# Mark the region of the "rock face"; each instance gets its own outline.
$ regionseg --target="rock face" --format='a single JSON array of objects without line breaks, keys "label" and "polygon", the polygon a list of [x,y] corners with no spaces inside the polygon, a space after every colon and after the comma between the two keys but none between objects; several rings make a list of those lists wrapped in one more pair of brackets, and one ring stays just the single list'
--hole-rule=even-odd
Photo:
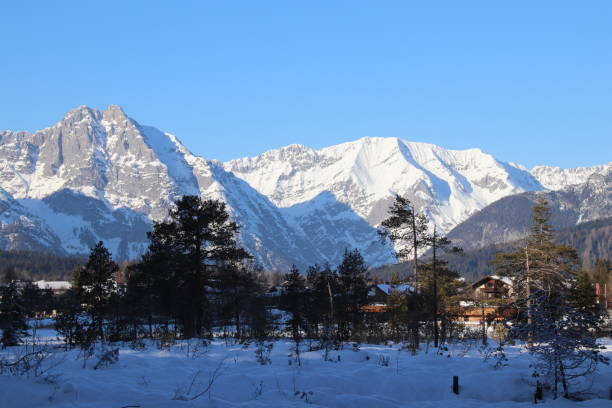
[{"label": "rock face", "polygon": [[[407,195],[418,207],[423,208],[442,230],[447,231],[481,208],[502,197],[526,191],[543,189],[540,183],[526,170],[518,166],[500,162],[476,148],[464,151],[446,150],[432,144],[408,142],[395,138],[363,138],[356,141],[318,150],[296,145],[268,152],[256,157],[234,160],[225,164],[225,169],[243,179],[281,208],[288,209],[312,200],[323,193],[332,194],[338,202],[348,206],[352,211],[371,225],[378,225],[386,216],[386,212],[394,194]],[[301,218],[308,215],[300,212]]]},{"label": "rock face", "polygon": [[448,237],[456,243],[466,249],[475,249],[498,243],[510,242],[523,238],[529,231],[532,224],[532,208],[539,196],[543,196],[549,203],[551,210],[551,223],[555,229],[560,230],[569,228],[581,223],[612,217],[612,169],[608,166],[605,174],[592,173],[584,183],[571,185],[557,191],[528,192],[503,198],[489,205],[450,231]]},{"label": "rock face", "polygon": [[[385,216],[394,194],[407,195],[447,232],[481,209],[501,198],[546,187],[559,188],[587,178],[592,172],[605,178],[610,165],[568,170],[540,167],[531,173],[521,166],[501,162],[477,149],[454,151],[423,143],[413,143],[394,138],[366,138],[319,150],[293,145],[248,158],[222,163],[195,156],[174,136],[152,127],[142,125],[127,116],[119,106],[111,106],[102,112],[82,106],[71,111],[55,125],[33,133],[0,131],[0,249],[36,249],[62,253],[85,254],[97,240],[103,240],[118,259],[136,258],[147,246],[146,234],[152,221],[164,218],[173,201],[185,193],[226,201],[235,221],[242,225],[240,241],[264,267],[284,269],[293,263],[302,268],[316,262],[338,263],[345,248],[359,248],[371,265],[392,261],[391,252],[377,242],[376,227]],[[596,205],[582,215],[585,220],[598,216]]]},{"label": "rock face", "polygon": [[598,174],[606,176],[612,172],[612,162],[603,165],[566,169],[562,169],[558,167],[542,166],[535,166],[531,171],[531,172],[545,188],[552,190],[558,190],[571,185],[584,184],[592,174]]},{"label": "rock face", "polygon": [[[227,172],[217,163],[193,156],[174,136],[140,124],[126,116],[119,106],[111,106],[103,112],[86,107],[80,107],[70,112],[57,124],[32,134],[25,132],[0,132],[0,184],[6,191],[4,202],[19,206],[27,217],[38,215],[37,219],[54,237],[44,248],[53,252],[86,253],[97,240],[103,240],[116,257],[122,259],[134,258],[143,252],[147,245],[146,233],[150,228],[151,221],[165,217],[172,202],[181,195],[192,194],[224,200],[228,203],[235,219],[245,227],[241,236],[242,243],[267,267],[290,264],[284,253],[299,254],[296,244],[308,249],[309,245],[297,238],[276,207],[242,181]],[[291,258],[304,263],[301,254]],[[17,224],[4,224],[16,230]],[[17,244],[3,246],[3,248],[15,248]]]}]

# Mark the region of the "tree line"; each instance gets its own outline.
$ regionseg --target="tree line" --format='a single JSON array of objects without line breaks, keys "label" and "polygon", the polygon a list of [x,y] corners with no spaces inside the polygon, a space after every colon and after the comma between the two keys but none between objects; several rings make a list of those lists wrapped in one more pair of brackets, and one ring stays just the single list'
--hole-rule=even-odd
[{"label": "tree line", "polygon": [[[379,236],[382,243],[392,243],[398,262],[411,262],[412,272],[406,280],[394,273],[389,284],[389,292],[382,312],[369,312],[366,307],[369,301],[368,268],[361,253],[355,249],[346,249],[339,265],[314,265],[301,272],[294,266],[282,276],[281,282],[271,290],[263,270],[237,242],[239,227],[231,218],[224,203],[193,196],[182,196],[169,212],[167,220],[156,222],[148,236],[150,244],[142,259],[126,267],[118,284],[119,267],[101,241],[92,249],[86,264],[75,269],[72,275],[73,288],[56,298],[29,286],[20,291],[13,282],[3,289],[0,317],[3,347],[17,344],[25,329],[25,316],[51,307],[59,312],[54,325],[68,347],[90,348],[97,342],[128,341],[137,344],[148,338],[170,344],[178,339],[220,336],[237,341],[263,341],[270,338],[289,337],[295,344],[294,355],[298,364],[301,344],[305,341],[327,350],[340,347],[347,342],[402,342],[415,354],[425,341],[439,348],[462,333],[460,301],[469,300],[471,294],[465,281],[440,258],[443,253],[461,254],[407,198],[398,195],[389,209],[389,216],[381,224]],[[541,199],[533,210],[532,232],[515,251],[499,254],[494,262],[497,272],[514,280],[513,295],[496,307],[516,310],[503,341],[525,341],[529,350],[541,358],[533,373],[538,378],[553,378],[554,390],[568,396],[570,380],[581,374],[585,361],[603,362],[595,336],[601,325],[601,308],[596,305],[592,284],[587,274],[582,271],[575,249],[554,243],[547,203]],[[426,259],[419,257],[426,249],[432,255]]]}]

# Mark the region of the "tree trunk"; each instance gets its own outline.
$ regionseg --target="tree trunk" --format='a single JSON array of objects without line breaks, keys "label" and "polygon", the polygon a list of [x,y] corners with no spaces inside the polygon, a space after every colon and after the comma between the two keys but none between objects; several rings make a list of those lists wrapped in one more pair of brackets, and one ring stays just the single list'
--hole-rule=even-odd
[{"label": "tree trunk", "polygon": [[436,228],[434,224],[433,245],[432,273],[433,277],[433,306],[434,340],[434,347],[438,348],[439,344],[438,317],[438,303],[437,282],[436,259]]}]

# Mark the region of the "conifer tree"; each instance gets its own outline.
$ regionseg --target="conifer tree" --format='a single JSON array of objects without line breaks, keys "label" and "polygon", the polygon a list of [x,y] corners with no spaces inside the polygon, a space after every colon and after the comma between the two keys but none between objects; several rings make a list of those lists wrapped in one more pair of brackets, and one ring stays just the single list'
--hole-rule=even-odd
[{"label": "conifer tree", "polygon": [[595,287],[588,274],[583,268],[577,275],[572,284],[572,289],[569,295],[568,301],[571,302],[572,306],[582,313],[593,316],[599,316],[602,312],[597,303],[597,300]]},{"label": "conifer tree", "polygon": [[399,273],[393,271],[390,281],[390,292],[387,297],[388,322],[392,333],[396,341],[400,341],[405,330],[406,317],[408,312],[407,309],[408,304],[407,297],[410,295],[404,290],[400,290],[402,282]]},{"label": "conifer tree", "polygon": [[388,211],[389,217],[382,221],[378,234],[384,244],[389,239],[395,248],[394,252],[396,257],[399,262],[406,262],[412,259],[412,269],[413,285],[418,292],[420,288],[418,261],[418,254],[419,250],[428,247],[428,221],[426,217],[423,213],[416,210],[414,204],[408,199],[400,195],[396,195],[394,201]]},{"label": "conifer tree", "polygon": [[[154,223],[153,230],[148,236],[151,242],[147,255],[153,262],[148,265],[156,269],[155,263],[166,265],[172,273],[169,285],[174,288],[173,307],[176,311],[177,317],[184,336],[189,337],[201,335],[204,328],[210,329],[210,317],[208,301],[205,290],[208,286],[212,270],[226,262],[237,262],[250,257],[246,251],[237,247],[236,238],[240,227],[232,221],[224,203],[217,200],[204,200],[196,196],[183,196],[175,204],[174,208],[169,211],[169,220]],[[156,272],[155,277],[164,280],[162,275]],[[154,285],[160,287],[159,283]]]},{"label": "conifer tree", "polygon": [[99,339],[106,340],[104,325],[106,315],[111,297],[116,288],[115,275],[119,268],[116,262],[113,261],[111,254],[101,241],[91,250],[88,261],[84,267],[76,269],[73,276],[73,283],[77,293],[77,298],[80,303],[85,305],[85,310],[91,319],[91,323],[90,332],[94,339]]},{"label": "conifer tree", "polygon": [[394,201],[388,211],[389,215],[382,223],[378,233],[382,243],[386,243],[389,239],[393,245],[396,258],[399,262],[412,262],[411,284],[416,289],[407,298],[408,305],[407,310],[411,334],[410,345],[413,351],[419,349],[419,342],[420,318],[422,314],[424,305],[420,293],[421,287],[420,270],[418,260],[419,251],[426,248],[429,244],[428,227],[428,220],[422,212],[417,211],[413,203],[408,199],[400,195],[396,195]]},{"label": "conifer tree", "polygon": [[[339,285],[337,273],[332,270],[329,264],[322,265],[314,265],[308,268],[307,276],[308,290],[306,317],[311,333],[316,337],[320,338],[322,343],[329,344],[334,336],[334,327],[335,323],[334,308],[334,299],[337,295],[339,290]],[[322,331],[319,331],[319,326],[322,326]]]},{"label": "conifer tree", "polygon": [[214,287],[219,291],[218,295],[222,303],[221,307],[226,313],[231,320],[233,325],[236,329],[236,338],[240,340],[245,336],[245,326],[250,309],[255,303],[256,298],[262,293],[262,286],[257,277],[260,268],[240,263],[231,262],[219,267],[214,275]]},{"label": "conifer tree", "polygon": [[585,292],[587,284],[583,278],[577,279],[578,258],[574,249],[569,246],[554,244],[552,229],[549,224],[550,214],[548,203],[541,197],[533,208],[533,226],[523,248],[511,253],[501,254],[497,257],[497,266],[498,272],[512,277],[514,281],[514,290],[517,297],[516,306],[524,310],[523,319],[519,319],[512,328],[511,333],[516,338],[527,339],[527,347],[536,360],[534,364],[534,375],[538,380],[547,382],[551,386],[555,399],[561,391],[564,397],[570,397],[570,386],[575,378],[592,373],[597,363],[604,360],[599,352],[601,348],[590,329],[596,328],[599,319],[588,310],[589,306],[577,301],[574,291]]},{"label": "conifer tree", "polygon": [[293,265],[289,273],[285,275],[285,286],[282,304],[282,308],[289,313],[290,317],[285,322],[286,326],[290,331],[294,342],[296,362],[301,365],[300,354],[300,345],[302,337],[301,331],[305,328],[304,307],[304,300],[305,284],[304,279],[295,265]]},{"label": "conifer tree", "polygon": [[3,287],[0,293],[0,328],[2,331],[2,336],[0,342],[3,348],[20,344],[23,337],[27,336],[27,330],[26,315],[22,305],[18,288],[15,281],[11,281],[7,286]]},{"label": "conifer tree", "polygon": [[358,249],[350,250],[346,249],[343,256],[343,260],[337,268],[337,272],[340,285],[341,297],[341,309],[344,326],[343,330],[344,338],[347,338],[351,336],[356,337],[361,329],[361,318],[362,316],[361,307],[367,303],[367,283],[366,281],[368,269],[362,256]]},{"label": "conifer tree", "polygon": [[[457,317],[457,312],[459,301],[463,299],[466,287],[464,281],[460,279],[460,274],[454,270],[450,269],[447,262],[438,258],[435,262],[431,261],[422,265],[422,273],[423,290],[422,295],[424,299],[424,318],[432,323],[432,329],[434,337],[434,347],[439,347],[440,343],[440,338],[444,339],[448,328]],[[442,333],[439,332],[442,327]]]},{"label": "conifer tree", "polygon": [[[423,279],[429,281],[423,286],[427,292],[426,297],[430,299],[426,304],[430,305],[429,314],[431,317],[434,335],[434,347],[438,348],[439,342],[439,331],[438,322],[441,315],[441,308],[443,300],[449,301],[449,297],[457,295],[457,286],[459,274],[448,269],[447,262],[441,261],[438,258],[441,252],[449,251],[450,246],[451,242],[447,237],[438,235],[436,225],[433,228],[433,233],[426,237],[426,242],[431,246],[432,256],[431,262],[424,269],[429,272],[429,276]],[[462,249],[455,246],[450,251],[455,254],[462,253]],[[448,312],[448,307],[445,312]]]}]

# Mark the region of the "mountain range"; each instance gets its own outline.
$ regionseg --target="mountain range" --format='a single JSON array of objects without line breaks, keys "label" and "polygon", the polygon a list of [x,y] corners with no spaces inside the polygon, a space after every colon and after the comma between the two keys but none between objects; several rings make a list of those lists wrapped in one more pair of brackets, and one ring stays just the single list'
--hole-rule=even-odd
[{"label": "mountain range", "polygon": [[174,200],[185,193],[223,200],[234,218],[242,227],[239,242],[267,269],[283,269],[294,263],[301,268],[314,263],[338,263],[345,248],[360,248],[370,266],[393,261],[391,249],[378,243],[376,230],[395,194],[407,195],[441,230],[470,248],[519,237],[529,223],[523,219],[536,194],[545,194],[561,211],[559,218],[564,226],[612,216],[609,199],[612,163],[573,169],[539,166],[529,170],[519,165],[500,161],[478,149],[450,150],[431,144],[411,142],[395,138],[366,138],[317,150],[299,145],[290,145],[255,157],[235,159],[225,163],[195,156],[174,135],[138,123],[117,106],[112,105],[103,111],[81,106],[71,111],[55,125],[32,133],[0,131],[0,249],[49,251],[58,254],[86,254],[98,240],[103,240],[117,259],[131,259],[141,254],[147,247],[146,233],[154,220],[164,219]]}]

